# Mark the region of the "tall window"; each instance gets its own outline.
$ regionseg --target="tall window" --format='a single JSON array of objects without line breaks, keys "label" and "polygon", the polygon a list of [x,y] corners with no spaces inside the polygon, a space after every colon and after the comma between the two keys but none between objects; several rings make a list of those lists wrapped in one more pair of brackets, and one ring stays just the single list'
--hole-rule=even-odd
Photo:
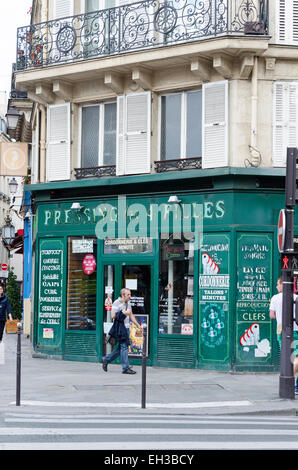
[{"label": "tall window", "polygon": [[96,330],[96,283],[97,271],[96,267],[97,257],[97,238],[93,237],[68,237],[68,268],[67,297],[66,330]]},{"label": "tall window", "polygon": [[160,239],[160,252],[159,307],[159,334],[182,334],[189,335],[193,334],[193,299],[194,253],[194,242],[186,240],[178,240],[171,237],[168,240]]},{"label": "tall window", "polygon": [[116,105],[115,101],[110,103],[104,103],[97,105],[86,106],[82,107],[81,120],[81,163],[82,167],[91,167],[116,164]]},{"label": "tall window", "polygon": [[161,97],[161,160],[198,157],[202,157],[202,90],[165,95]]}]

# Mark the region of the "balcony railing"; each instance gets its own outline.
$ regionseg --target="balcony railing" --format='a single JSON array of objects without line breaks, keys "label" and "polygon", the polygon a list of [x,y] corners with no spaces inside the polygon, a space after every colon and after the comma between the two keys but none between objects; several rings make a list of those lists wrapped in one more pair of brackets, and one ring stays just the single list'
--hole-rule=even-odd
[{"label": "balcony railing", "polygon": [[227,35],[268,35],[268,0],[148,0],[119,7],[92,12],[18,28],[17,35],[17,70],[25,70],[33,68],[101,57],[161,46],[166,46]]}]

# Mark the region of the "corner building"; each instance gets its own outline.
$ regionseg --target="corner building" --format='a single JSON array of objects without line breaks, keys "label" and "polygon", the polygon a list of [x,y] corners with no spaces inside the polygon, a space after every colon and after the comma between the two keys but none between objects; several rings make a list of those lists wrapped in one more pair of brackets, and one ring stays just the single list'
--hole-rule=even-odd
[{"label": "corner building", "polygon": [[[279,273],[279,253],[277,247],[277,219],[284,202],[286,148],[297,144],[298,53],[296,49],[298,24],[294,1],[272,1],[260,0],[176,0],[172,2],[146,1],[134,3],[111,0],[42,0],[33,2],[31,24],[17,30],[17,71],[15,77],[17,89],[25,89],[34,104],[31,121],[33,125],[31,183],[24,188],[31,193],[34,211],[34,286],[31,305],[27,305],[25,315],[30,319],[34,347],[37,354],[69,360],[98,361],[105,351],[104,337],[110,326],[110,302],[117,298],[122,287],[131,288],[133,311],[148,327],[148,365],[247,371],[274,371],[278,369],[279,356],[274,323],[269,317],[269,304]],[[140,364],[139,342],[136,333],[131,362]]]}]

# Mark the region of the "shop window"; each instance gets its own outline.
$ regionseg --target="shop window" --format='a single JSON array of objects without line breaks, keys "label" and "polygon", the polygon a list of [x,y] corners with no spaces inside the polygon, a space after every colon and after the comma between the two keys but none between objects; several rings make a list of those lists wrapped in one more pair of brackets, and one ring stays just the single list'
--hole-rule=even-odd
[{"label": "shop window", "polygon": [[194,241],[175,239],[172,236],[166,240],[160,239],[160,267],[159,290],[159,334],[170,334],[193,335],[193,287],[194,265]]},{"label": "shop window", "polygon": [[97,255],[97,238],[93,237],[68,237],[68,267],[67,290],[66,330],[95,330],[96,326],[96,287],[97,269],[96,265]]}]

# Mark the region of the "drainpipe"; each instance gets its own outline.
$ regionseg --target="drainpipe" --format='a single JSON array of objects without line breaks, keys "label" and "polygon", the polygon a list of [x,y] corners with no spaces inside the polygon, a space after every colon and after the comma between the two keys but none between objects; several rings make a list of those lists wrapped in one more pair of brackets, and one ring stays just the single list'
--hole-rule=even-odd
[{"label": "drainpipe", "polygon": [[40,181],[41,183],[45,182],[46,176],[46,110],[44,105],[40,105],[41,115],[40,137]]},{"label": "drainpipe", "polygon": [[260,166],[261,160],[261,155],[258,149],[258,140],[257,136],[258,124],[258,57],[254,57],[254,64],[252,74],[252,84],[251,89],[252,87],[251,104],[251,127],[250,144],[249,148],[251,157],[250,162],[251,166],[256,167]]}]

